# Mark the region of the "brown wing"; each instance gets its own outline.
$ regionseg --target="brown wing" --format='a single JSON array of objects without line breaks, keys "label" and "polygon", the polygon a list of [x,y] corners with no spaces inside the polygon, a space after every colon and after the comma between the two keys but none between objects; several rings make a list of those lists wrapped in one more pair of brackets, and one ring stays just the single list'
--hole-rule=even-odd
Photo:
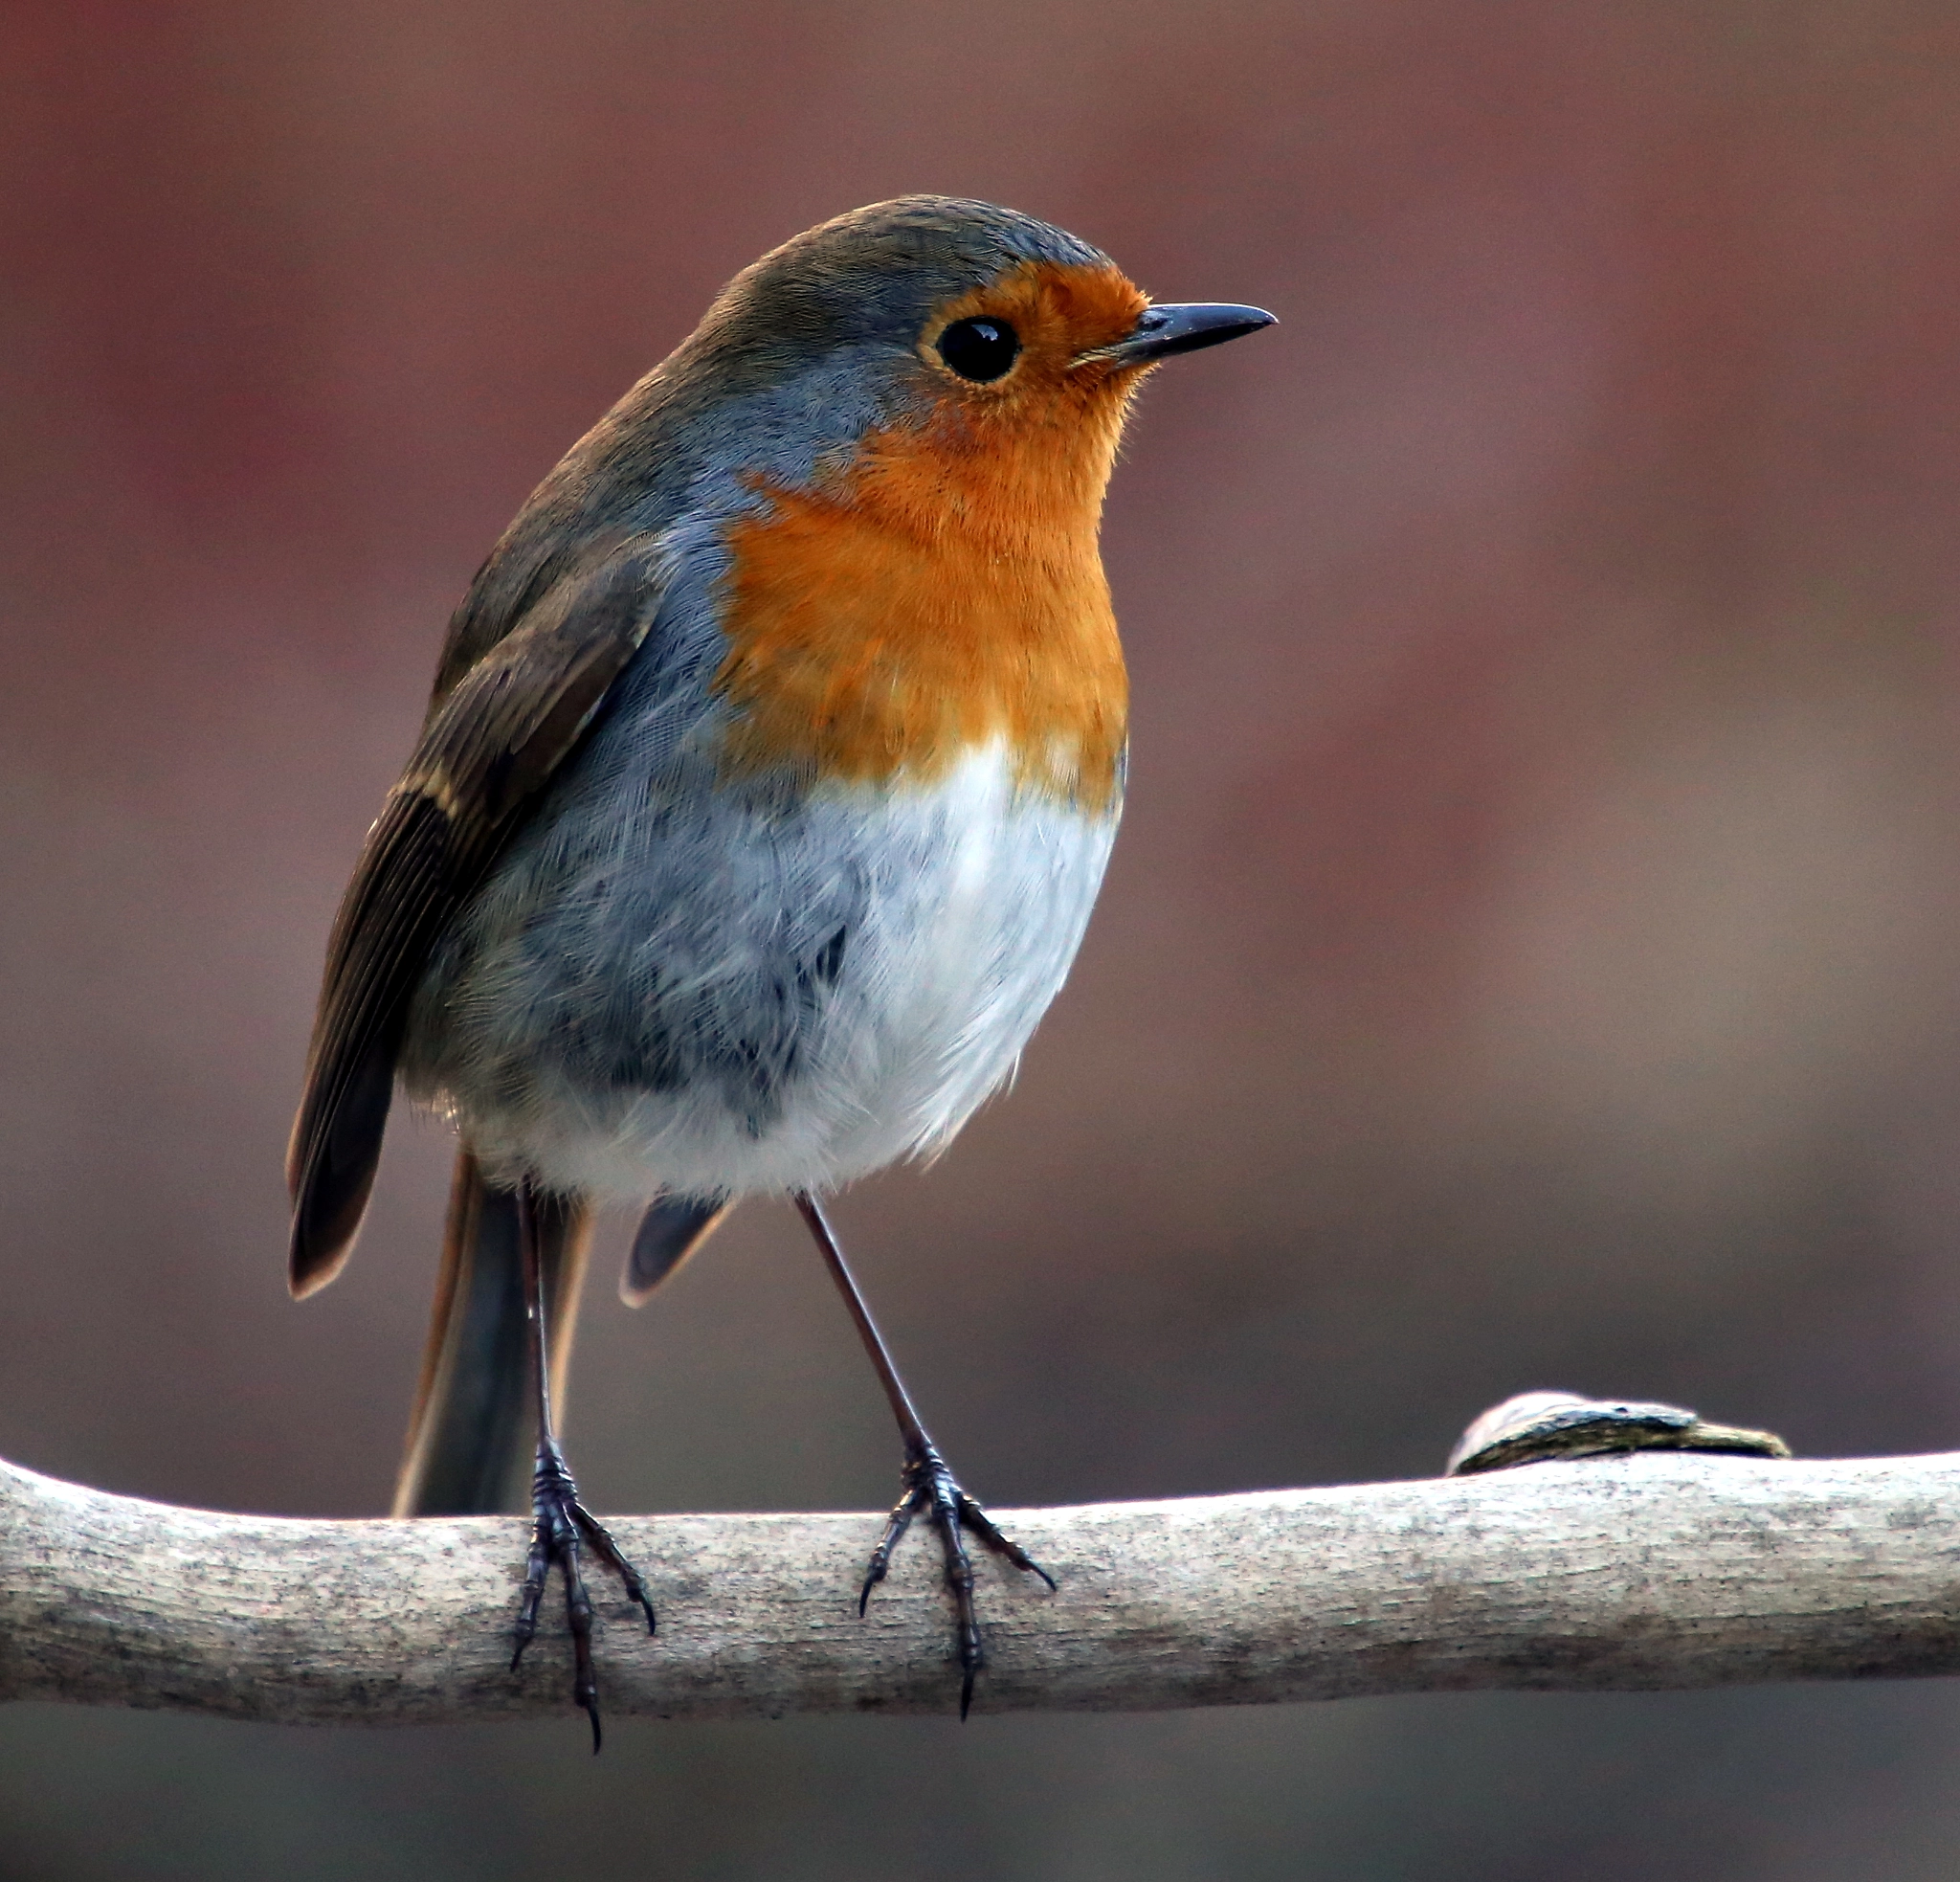
[{"label": "brown wing", "polygon": [[287,1177],[294,1203],[289,1279],[296,1297],[310,1293],[333,1279],[358,1232],[378,1160],[407,1005],[435,940],[459,903],[478,885],[535,795],[574,746],[612,684],[644,639],[665,585],[665,570],[657,549],[643,539],[595,547],[454,685],[432,715],[409,765],[370,833],[334,925],[302,1096],[288,1152]]}]

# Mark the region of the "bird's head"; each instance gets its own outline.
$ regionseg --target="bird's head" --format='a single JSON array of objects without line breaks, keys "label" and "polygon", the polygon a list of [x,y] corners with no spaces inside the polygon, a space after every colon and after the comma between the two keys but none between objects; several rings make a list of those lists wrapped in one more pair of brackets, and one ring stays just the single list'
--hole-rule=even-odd
[{"label": "bird's head", "polygon": [[1214,304],[1155,306],[1104,253],[1040,220],[984,202],[915,195],[855,211],[803,233],[731,280],[675,364],[740,386],[769,385],[775,423],[824,440],[811,466],[816,476],[850,474],[859,500],[888,507],[923,534],[956,528],[1023,545],[1054,530],[1093,532],[1129,398],[1145,373],[1165,358],[1258,330],[1274,318],[1256,307]]}]

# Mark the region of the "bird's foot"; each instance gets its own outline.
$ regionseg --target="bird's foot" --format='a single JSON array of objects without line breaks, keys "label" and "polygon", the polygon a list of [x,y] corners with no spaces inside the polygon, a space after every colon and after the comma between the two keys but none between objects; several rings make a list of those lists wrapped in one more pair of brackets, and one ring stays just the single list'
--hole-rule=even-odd
[{"label": "bird's foot", "polygon": [[1036,1575],[1055,1592],[1056,1580],[992,1522],[979,1503],[962,1488],[930,1442],[911,1448],[902,1471],[903,1494],[891,1512],[884,1532],[870,1559],[858,1602],[862,1617],[873,1590],[886,1579],[894,1551],[917,1515],[928,1513],[942,1549],[946,1580],[954,1599],[958,1653],[962,1673],[960,1715],[964,1721],[969,1710],[976,1677],[985,1661],[976,1617],[973,1572],[963,1535],[969,1531],[989,1549],[1021,1570]]},{"label": "bird's foot", "polygon": [[564,1578],[568,1627],[573,1642],[574,1669],[573,1698],[590,1719],[594,1753],[601,1747],[601,1726],[591,1651],[592,1608],[581,1567],[581,1538],[623,1581],[627,1594],[645,1613],[651,1634],[656,1628],[655,1610],[639,1574],[624,1557],[607,1530],[578,1500],[577,1486],[555,1441],[539,1446],[533,1483],[534,1531],[516,1626],[511,1668],[515,1672],[537,1629],[539,1611],[551,1567],[555,1564]]}]

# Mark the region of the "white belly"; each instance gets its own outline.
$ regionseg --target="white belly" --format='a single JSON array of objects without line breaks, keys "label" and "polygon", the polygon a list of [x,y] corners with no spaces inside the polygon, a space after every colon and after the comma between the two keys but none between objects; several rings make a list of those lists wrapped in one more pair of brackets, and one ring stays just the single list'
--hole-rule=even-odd
[{"label": "white belly", "polygon": [[[1104,868],[1117,819],[1016,794],[1005,751],[977,749],[942,782],[916,790],[824,790],[787,812],[712,792],[648,801],[601,773],[519,843],[441,952],[415,1003],[403,1065],[412,1091],[448,1108],[491,1174],[626,1201],[661,1190],[737,1196],[835,1186],[905,1155],[935,1152],[1006,1078],[1074,959]],[[579,829],[608,834],[587,849],[565,840]]]}]

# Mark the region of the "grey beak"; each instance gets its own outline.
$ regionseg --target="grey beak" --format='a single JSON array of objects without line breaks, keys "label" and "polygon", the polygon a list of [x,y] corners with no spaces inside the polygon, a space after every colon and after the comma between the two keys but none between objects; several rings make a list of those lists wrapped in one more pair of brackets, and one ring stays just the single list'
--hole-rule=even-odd
[{"label": "grey beak", "polygon": [[1150,306],[1144,311],[1131,333],[1117,343],[1080,354],[1072,364],[1077,366],[1097,362],[1125,367],[1149,364],[1173,355],[1218,345],[1277,324],[1275,316],[1258,307],[1237,304],[1190,303]]}]

